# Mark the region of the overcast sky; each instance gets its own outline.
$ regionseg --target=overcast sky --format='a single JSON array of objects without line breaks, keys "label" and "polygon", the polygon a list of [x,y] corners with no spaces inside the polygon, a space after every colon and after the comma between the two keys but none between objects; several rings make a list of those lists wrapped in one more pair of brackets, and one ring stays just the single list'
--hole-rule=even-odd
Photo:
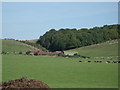
[{"label": "overcast sky", "polygon": [[21,40],[36,39],[38,38],[46,32],[53,28],[59,30],[57,29],[64,28],[89,28],[97,26],[109,25],[113,24],[117,24],[118,20],[118,16],[117,18],[118,12],[118,3],[116,2],[3,2],[2,9],[2,26],[3,24],[2,31],[2,37],[5,38],[12,38]]}]

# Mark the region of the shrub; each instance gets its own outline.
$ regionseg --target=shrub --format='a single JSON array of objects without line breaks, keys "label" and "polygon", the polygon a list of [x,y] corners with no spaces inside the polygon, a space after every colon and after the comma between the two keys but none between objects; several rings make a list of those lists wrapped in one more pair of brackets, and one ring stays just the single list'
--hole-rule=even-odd
[{"label": "shrub", "polygon": [[22,54],[22,52],[19,52],[19,54]]}]

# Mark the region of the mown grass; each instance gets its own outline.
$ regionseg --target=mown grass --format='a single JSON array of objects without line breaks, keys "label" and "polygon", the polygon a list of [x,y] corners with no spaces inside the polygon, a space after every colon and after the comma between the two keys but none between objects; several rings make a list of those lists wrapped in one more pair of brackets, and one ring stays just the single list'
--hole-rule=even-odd
[{"label": "mown grass", "polygon": [[110,43],[112,44],[108,43],[104,43],[97,45],[90,46],[78,48],[70,50],[71,51],[78,51],[78,55],[79,54],[82,56],[96,57],[114,57],[118,56],[118,43],[117,42],[115,43]]},{"label": "mown grass", "polygon": [[3,71],[2,73],[3,77],[3,81],[13,80],[22,77],[26,77],[34,79],[40,80],[48,84],[50,87],[55,88],[117,88],[118,82],[118,64],[112,64],[114,63],[109,64],[103,63],[80,63],[77,61],[82,60],[86,60],[84,59],[76,58],[72,58],[54,57],[36,56],[29,56],[11,55],[3,55]]}]

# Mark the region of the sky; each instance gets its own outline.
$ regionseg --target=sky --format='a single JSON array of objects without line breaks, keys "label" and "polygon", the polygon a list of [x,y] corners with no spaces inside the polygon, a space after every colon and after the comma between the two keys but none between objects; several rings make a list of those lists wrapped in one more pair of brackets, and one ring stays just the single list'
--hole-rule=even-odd
[{"label": "sky", "polygon": [[19,40],[26,40],[37,39],[51,29],[55,29],[58,30],[62,28],[75,28],[79,29],[84,28],[91,28],[97,26],[97,27],[105,25],[110,25],[119,23],[118,22],[118,3],[116,2],[3,2],[2,5],[2,38],[11,38]]}]

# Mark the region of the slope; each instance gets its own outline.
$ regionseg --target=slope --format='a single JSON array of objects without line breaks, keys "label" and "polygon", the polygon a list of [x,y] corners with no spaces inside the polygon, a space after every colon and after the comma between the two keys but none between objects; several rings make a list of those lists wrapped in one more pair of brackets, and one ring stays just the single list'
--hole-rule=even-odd
[{"label": "slope", "polygon": [[39,50],[36,48],[31,46],[17,41],[13,40],[4,40],[3,38],[2,43],[2,51],[5,52],[25,52],[29,50]]},{"label": "slope", "polygon": [[108,42],[93,45],[79,48],[68,50],[70,51],[74,51],[79,52],[77,53],[83,56],[96,57],[114,57],[118,56],[118,41],[116,40],[112,40],[110,41],[106,41]]}]

